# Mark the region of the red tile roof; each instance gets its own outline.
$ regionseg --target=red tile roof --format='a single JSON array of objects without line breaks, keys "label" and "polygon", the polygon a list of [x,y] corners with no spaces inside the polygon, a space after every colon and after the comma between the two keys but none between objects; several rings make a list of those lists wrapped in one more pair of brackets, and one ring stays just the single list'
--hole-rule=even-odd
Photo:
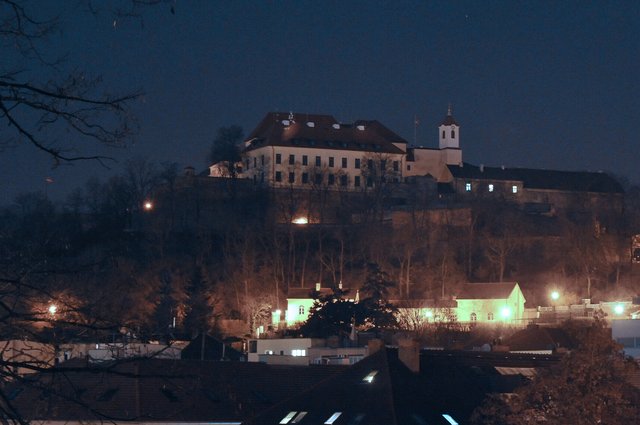
[{"label": "red tile roof", "polygon": [[360,151],[396,154],[402,154],[403,151],[392,143],[407,143],[405,140],[375,120],[359,120],[351,124],[339,123],[333,116],[327,115],[297,113],[293,114],[277,112],[272,112],[267,115],[248,137],[246,151],[250,151],[265,146],[279,146]]}]

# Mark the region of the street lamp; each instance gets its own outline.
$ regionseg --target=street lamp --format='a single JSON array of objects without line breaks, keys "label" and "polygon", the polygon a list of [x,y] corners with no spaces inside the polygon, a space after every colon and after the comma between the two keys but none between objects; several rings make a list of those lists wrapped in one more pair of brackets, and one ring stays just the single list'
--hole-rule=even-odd
[{"label": "street lamp", "polygon": [[149,200],[148,200],[144,202],[143,207],[145,211],[150,211],[152,210],[154,206],[152,202]]},{"label": "street lamp", "polygon": [[621,315],[623,314],[625,309],[623,304],[619,304],[615,305],[613,310],[616,315]]},{"label": "street lamp", "polygon": [[54,304],[50,304],[48,308],[48,311],[51,316],[55,316],[55,315],[57,311],[57,306]]},{"label": "street lamp", "polygon": [[556,290],[553,290],[550,294],[550,296],[552,303],[553,318],[554,324],[557,321],[556,304],[560,297],[560,293]]}]

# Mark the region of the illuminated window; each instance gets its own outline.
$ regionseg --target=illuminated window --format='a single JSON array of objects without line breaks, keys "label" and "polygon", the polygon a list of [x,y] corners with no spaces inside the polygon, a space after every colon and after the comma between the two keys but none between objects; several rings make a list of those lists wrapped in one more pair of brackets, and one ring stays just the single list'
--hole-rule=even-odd
[{"label": "illuminated window", "polygon": [[293,424],[298,423],[306,416],[307,412],[303,412],[305,411],[298,413],[298,415],[290,422]]},{"label": "illuminated window", "polygon": [[493,192],[494,190],[494,186],[493,184],[489,184],[488,187],[489,192]]},{"label": "illuminated window", "polygon": [[291,420],[293,419],[297,412],[296,411],[292,411],[290,412],[278,423],[282,425],[290,423]]},{"label": "illuminated window", "polygon": [[292,356],[306,356],[306,350],[304,349],[293,349],[291,353]]},{"label": "illuminated window", "polygon": [[474,312],[472,313],[471,313],[470,317],[470,321],[472,322],[476,322],[477,320],[477,316],[475,312]]},{"label": "illuminated window", "polygon": [[487,320],[492,321],[490,320],[494,320],[494,314],[491,312],[490,311],[487,315]]},{"label": "illuminated window", "polygon": [[363,381],[368,383],[372,383],[374,379],[378,372],[377,370],[372,370],[370,373],[363,378]]},{"label": "illuminated window", "polygon": [[341,416],[342,412],[334,412],[333,415],[324,422],[324,425],[331,425]]},{"label": "illuminated window", "polygon": [[449,414],[442,414],[443,418],[451,425],[459,425],[459,423],[452,418]]},{"label": "illuminated window", "polygon": [[472,188],[471,183],[466,183],[465,186],[465,191],[470,192]]},{"label": "illuminated window", "polygon": [[515,185],[513,185],[512,188],[512,193],[514,193],[514,194],[518,192],[518,187]]},{"label": "illuminated window", "polygon": [[273,350],[265,350],[265,354],[269,355],[273,355],[274,354]]},{"label": "illuminated window", "polygon": [[303,306],[299,306],[298,312],[300,315],[304,315],[305,313],[305,307]]}]

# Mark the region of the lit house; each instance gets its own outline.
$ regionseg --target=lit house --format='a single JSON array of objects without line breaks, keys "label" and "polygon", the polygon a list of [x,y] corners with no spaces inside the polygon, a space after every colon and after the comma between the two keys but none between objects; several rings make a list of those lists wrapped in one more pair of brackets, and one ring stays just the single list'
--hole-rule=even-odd
[{"label": "lit house", "polygon": [[459,322],[478,323],[494,323],[523,324],[525,298],[518,284],[512,282],[508,283],[473,283],[465,284],[456,299],[457,304],[456,313]]},{"label": "lit house", "polygon": [[[284,319],[286,323],[289,327],[304,323],[308,318],[312,307],[318,296],[329,295],[335,291],[331,288],[322,288],[320,283],[317,283],[315,287],[315,291],[310,288],[289,288],[287,295],[287,308]],[[339,290],[344,291],[348,291],[348,289],[343,289],[341,283],[339,286]],[[283,319],[279,317],[276,319],[280,320]]]}]

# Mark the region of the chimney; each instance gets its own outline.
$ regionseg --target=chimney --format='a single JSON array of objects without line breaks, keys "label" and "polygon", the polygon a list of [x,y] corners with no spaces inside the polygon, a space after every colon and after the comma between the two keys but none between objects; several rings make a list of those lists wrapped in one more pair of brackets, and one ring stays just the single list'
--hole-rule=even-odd
[{"label": "chimney", "polygon": [[420,351],[418,341],[414,339],[402,339],[398,341],[399,350],[398,351],[398,357],[412,372],[417,373],[420,371]]},{"label": "chimney", "polygon": [[372,339],[368,341],[367,349],[368,347],[368,355],[371,355],[379,351],[384,348],[384,344],[382,340],[378,339]]},{"label": "chimney", "polygon": [[320,291],[321,287],[321,283],[316,283],[315,288],[316,291]]}]

